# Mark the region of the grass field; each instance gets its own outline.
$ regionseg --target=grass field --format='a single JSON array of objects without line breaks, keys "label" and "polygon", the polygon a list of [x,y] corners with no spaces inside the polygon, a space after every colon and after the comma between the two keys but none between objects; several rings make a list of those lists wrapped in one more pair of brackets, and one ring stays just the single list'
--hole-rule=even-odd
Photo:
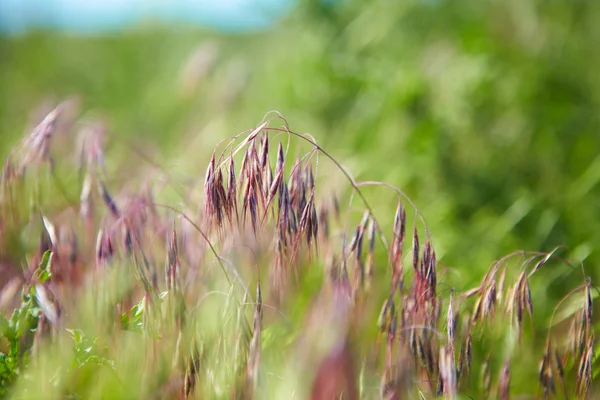
[{"label": "grass field", "polygon": [[0,40],[0,153],[6,161],[2,177],[0,230],[1,306],[0,377],[3,396],[18,398],[336,398],[431,398],[439,395],[463,398],[595,398],[594,300],[597,296],[600,161],[597,110],[600,103],[600,80],[597,76],[598,6],[594,3],[480,2],[409,2],[399,5],[376,1],[367,8],[355,1],[336,6],[304,1],[290,18],[271,31],[240,35],[142,25],[114,36],[81,37],[43,31]]}]

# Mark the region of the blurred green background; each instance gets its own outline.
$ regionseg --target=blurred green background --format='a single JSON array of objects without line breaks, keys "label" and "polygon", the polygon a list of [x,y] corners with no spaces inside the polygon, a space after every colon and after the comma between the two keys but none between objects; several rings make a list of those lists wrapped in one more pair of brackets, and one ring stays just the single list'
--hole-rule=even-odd
[{"label": "blurred green background", "polygon": [[[425,215],[443,265],[452,267],[453,285],[462,290],[479,281],[485,269],[494,260],[516,249],[548,251],[559,245],[567,246],[564,255],[584,261],[587,272],[598,278],[600,227],[600,134],[599,130],[600,80],[600,2],[594,1],[483,0],[479,1],[349,1],[329,2],[310,0],[297,3],[291,14],[267,29],[248,32],[226,33],[185,25],[139,24],[118,32],[95,35],[78,35],[45,30],[0,37],[0,154],[4,157],[39,117],[35,109],[77,95],[81,113],[103,116],[109,125],[109,168],[123,178],[136,172],[122,143],[145,149],[158,162],[184,176],[201,177],[215,142],[256,125],[270,109],[283,113],[294,131],[309,132],[360,180],[385,181],[406,191]],[[378,196],[380,189],[367,191],[377,209],[389,220],[395,208],[391,197]]]}]

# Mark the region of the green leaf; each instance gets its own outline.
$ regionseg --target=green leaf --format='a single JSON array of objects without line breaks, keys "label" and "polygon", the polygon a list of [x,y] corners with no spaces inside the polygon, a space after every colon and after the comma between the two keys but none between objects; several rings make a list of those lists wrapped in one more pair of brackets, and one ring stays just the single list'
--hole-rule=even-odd
[{"label": "green leaf", "polygon": [[38,269],[38,279],[41,284],[48,280],[51,276],[51,265],[53,252],[49,250],[44,253]]},{"label": "green leaf", "polygon": [[138,304],[132,307],[131,311],[133,316],[140,318],[142,317],[144,310],[144,300],[141,300]]},{"label": "green leaf", "polygon": [[6,332],[10,329],[9,321],[2,315],[0,313],[0,337],[4,337]]},{"label": "green leaf", "polygon": [[72,337],[76,344],[80,344],[81,343],[84,336],[83,332],[79,329],[66,329],[66,331],[70,333]]},{"label": "green leaf", "polygon": [[14,327],[17,324],[20,317],[20,309],[14,309],[13,312],[9,321],[10,326]]}]

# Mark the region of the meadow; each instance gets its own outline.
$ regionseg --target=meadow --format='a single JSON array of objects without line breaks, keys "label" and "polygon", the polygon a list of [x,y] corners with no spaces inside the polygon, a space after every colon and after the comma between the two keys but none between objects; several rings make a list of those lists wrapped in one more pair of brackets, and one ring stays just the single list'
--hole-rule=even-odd
[{"label": "meadow", "polygon": [[600,163],[597,108],[600,102],[596,18],[600,14],[596,3],[472,2],[374,2],[368,7],[352,1],[340,5],[302,1],[295,13],[272,30],[241,35],[144,24],[114,35],[84,37],[43,31],[0,40],[0,152],[4,160],[0,194],[0,391],[5,398],[389,398],[593,398],[597,394],[594,301],[597,297]]}]

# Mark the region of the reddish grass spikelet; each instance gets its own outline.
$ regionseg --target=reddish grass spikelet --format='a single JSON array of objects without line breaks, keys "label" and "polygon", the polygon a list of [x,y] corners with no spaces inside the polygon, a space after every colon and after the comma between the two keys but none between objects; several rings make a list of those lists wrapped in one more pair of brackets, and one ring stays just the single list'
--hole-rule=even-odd
[{"label": "reddish grass spikelet", "polygon": [[591,292],[591,282],[588,282],[585,287],[585,298],[584,311],[585,319],[589,330],[592,325],[593,309],[593,302]]},{"label": "reddish grass spikelet", "polygon": [[96,246],[96,266],[102,266],[108,263],[112,260],[114,254],[114,250],[111,239],[107,232],[101,229],[98,234]]},{"label": "reddish grass spikelet", "polygon": [[397,239],[400,243],[403,243],[405,235],[406,225],[406,212],[401,203],[399,201],[396,211],[394,219],[394,234]]},{"label": "reddish grass spikelet", "polygon": [[355,288],[364,287],[366,280],[365,266],[363,256],[363,250],[364,234],[370,219],[368,211],[364,211],[362,220],[356,228],[355,233],[348,247],[347,252],[354,252],[356,264],[355,277]]},{"label": "reddish grass spikelet", "polygon": [[124,250],[127,255],[131,255],[133,251],[133,236],[131,228],[130,228],[128,223],[126,221],[122,224],[123,230],[122,228],[123,232],[122,234],[123,240],[122,239],[123,248]]},{"label": "reddish grass spikelet", "polygon": [[533,321],[533,305],[529,286],[527,276],[525,271],[522,271],[514,286],[510,291],[512,299],[510,300],[511,304],[507,308],[508,313],[516,312],[517,323],[519,330],[519,336],[521,337],[524,315],[526,311]]},{"label": "reddish grass spikelet", "polygon": [[[214,207],[213,201],[214,197],[213,195],[214,189],[213,185],[215,168],[215,152],[213,152],[205,176],[204,197],[205,205],[204,214],[207,220],[211,219],[214,213]],[[208,227],[212,225],[212,223],[208,223]]]},{"label": "reddish grass spikelet", "polygon": [[300,159],[297,159],[292,167],[288,181],[288,186],[289,190],[290,200],[296,211],[299,215],[301,213],[303,206],[302,202],[305,201],[305,192],[303,184]]},{"label": "reddish grass spikelet", "polygon": [[252,225],[253,232],[256,234],[257,230],[258,212],[258,203],[256,193],[257,192],[253,190],[250,195],[248,201],[248,208],[250,213],[250,217]]},{"label": "reddish grass spikelet", "polygon": [[470,298],[478,294],[480,294],[481,290],[481,287],[478,287],[470,289],[463,294],[463,297],[466,299]]},{"label": "reddish grass spikelet", "polygon": [[313,200],[313,196],[311,196],[299,215],[300,215],[298,226],[299,231],[305,234],[307,244],[310,249],[310,244],[312,237],[312,217],[311,219],[312,212]]},{"label": "reddish grass spikelet", "polygon": [[390,307],[388,298],[386,299],[383,304],[379,315],[377,324],[379,329],[381,333],[387,332],[389,328],[389,307]]},{"label": "reddish grass spikelet", "polygon": [[422,365],[428,374],[432,374],[435,364],[429,341],[427,340],[427,336],[422,333],[419,335],[417,335],[416,340],[419,359]]},{"label": "reddish grass spikelet", "polygon": [[502,368],[498,383],[498,394],[497,396],[498,400],[510,400],[510,375],[511,377],[510,368],[510,359],[507,358]]},{"label": "reddish grass spikelet", "polygon": [[560,245],[559,247],[557,247],[553,250],[545,255],[546,256],[539,261],[538,261],[534,267],[529,274],[529,278],[530,277],[540,268],[547,263],[547,261],[560,249]]},{"label": "reddish grass spikelet", "polygon": [[426,277],[428,273],[431,262],[432,250],[431,245],[429,241],[426,241],[423,247],[423,249],[421,261],[421,272],[424,277]]},{"label": "reddish grass spikelet", "polygon": [[361,224],[360,224],[356,227],[354,235],[352,238],[351,242],[350,242],[348,251],[351,252],[357,250],[357,249],[362,247],[363,246],[359,243],[362,241],[362,235]]},{"label": "reddish grass spikelet", "polygon": [[530,288],[527,278],[524,282],[523,291],[524,292],[523,297],[525,304],[526,309],[531,319],[533,320],[533,305]]},{"label": "reddish grass spikelet", "polygon": [[258,201],[256,187],[256,182],[252,174],[246,182],[244,190],[243,197],[242,220],[245,227],[249,216],[252,227],[253,232],[256,233],[257,229],[258,205]]},{"label": "reddish grass spikelet", "polygon": [[554,352],[553,365],[557,373],[565,394],[565,398],[568,398],[567,391],[567,389],[565,385],[565,370],[563,361],[559,353],[558,349],[557,348]]},{"label": "reddish grass spikelet", "polygon": [[585,350],[583,351],[578,364],[577,375],[577,382],[576,387],[578,398],[587,398],[593,377],[594,344],[594,336],[592,333],[588,338],[588,339],[585,345]]},{"label": "reddish grass spikelet", "polygon": [[106,206],[115,219],[120,218],[120,213],[116,204],[114,200],[110,195],[105,185],[102,181],[99,181],[98,189],[103,200]]},{"label": "reddish grass spikelet", "polygon": [[272,179],[272,174],[269,167],[269,174],[265,168],[263,169],[260,164],[261,162],[258,154],[254,146],[252,146],[253,162],[252,164],[251,181],[253,184],[258,203],[261,208],[266,210],[266,203],[269,187],[270,180]]},{"label": "reddish grass spikelet", "polygon": [[413,270],[414,268],[416,274],[420,276],[419,265],[419,244],[418,233],[416,227],[414,228],[413,237],[413,243],[412,247],[413,259]]},{"label": "reddish grass spikelet", "polygon": [[56,123],[64,105],[61,103],[46,116],[33,130],[24,140],[22,144],[23,154],[19,168],[19,175],[23,174],[25,170],[32,162],[37,161],[38,163],[47,162],[51,164],[50,149],[51,140],[55,131]]},{"label": "reddish grass spikelet", "polygon": [[84,166],[90,171],[95,174],[99,171],[105,172],[106,170],[102,141],[106,133],[106,128],[102,123],[87,124],[81,131],[79,136],[78,153],[78,166],[81,171]]},{"label": "reddish grass spikelet", "polygon": [[268,165],[269,143],[268,134],[263,134],[260,141],[259,165],[260,170],[264,170],[266,169]]},{"label": "reddish grass spikelet", "polygon": [[231,211],[236,217],[236,222],[239,217],[238,215],[237,194],[237,187],[235,171],[235,163],[233,157],[230,157],[229,169],[227,191],[227,201],[228,207]]},{"label": "reddish grass spikelet", "polygon": [[413,360],[417,360],[418,358],[418,344],[417,333],[415,328],[411,328],[413,329],[409,329],[409,331],[408,342],[411,353]]},{"label": "reddish grass spikelet", "polygon": [[184,393],[184,398],[186,399],[190,398],[193,394],[197,383],[198,377],[200,370],[200,363],[199,356],[194,352],[188,359],[184,380],[184,385],[183,389]]},{"label": "reddish grass spikelet", "polygon": [[453,308],[453,291],[451,291],[450,295],[448,308],[446,320],[447,320],[447,326],[448,342],[453,345],[454,345],[455,335],[454,313]]},{"label": "reddish grass spikelet", "polygon": [[584,310],[580,310],[576,315],[576,318],[574,318],[574,324],[575,333],[573,337],[573,342],[572,351],[574,357],[580,357],[584,353],[587,340],[588,332],[586,319],[584,314]]},{"label": "reddish grass spikelet", "polygon": [[291,202],[287,185],[284,185],[284,214],[283,221],[287,231],[286,236],[289,237],[295,237],[297,233],[298,229],[297,219],[296,214]]},{"label": "reddish grass spikelet", "polygon": [[56,251],[58,243],[58,239],[56,229],[53,223],[46,217],[42,215],[42,223],[44,227],[42,234],[40,245],[40,254],[42,254],[48,250]]},{"label": "reddish grass spikelet", "polygon": [[[314,201],[311,201],[310,213],[309,222],[309,229],[307,233],[308,237],[312,238],[312,243],[314,243],[315,250],[318,254],[319,245],[318,240],[319,225],[319,221]],[[309,249],[311,244],[311,240],[308,240]],[[315,198],[312,195],[311,198]]]},{"label": "reddish grass spikelet", "polygon": [[167,253],[167,257],[165,271],[165,278],[167,290],[176,290],[180,287],[179,283],[180,265],[179,255],[177,239],[177,234],[175,228],[173,228],[169,245]]},{"label": "reddish grass spikelet", "polygon": [[404,291],[404,270],[403,272],[404,265],[402,257],[403,257],[403,249],[406,224],[405,225],[406,213],[399,201],[395,214],[393,232],[393,236],[390,253],[390,263],[392,270],[392,283],[394,290],[398,290],[402,294]]},{"label": "reddish grass spikelet", "polygon": [[252,161],[251,158],[251,152],[250,147],[247,147],[243,157],[241,165],[239,174],[240,180],[240,184],[248,183],[247,182],[247,180],[250,174],[249,167]]},{"label": "reddish grass spikelet", "polygon": [[428,263],[426,265],[425,277],[427,284],[427,292],[430,300],[434,309],[436,308],[437,298],[437,263],[435,251],[429,242],[425,242],[427,246],[425,247],[429,249]]},{"label": "reddish grass spikelet", "polygon": [[266,207],[269,207],[273,201],[277,193],[279,192],[279,210],[281,210],[282,191],[283,185],[282,187],[283,175],[284,171],[282,166],[281,170],[278,166],[276,169],[275,176],[272,180],[271,185],[267,193],[267,198]]},{"label": "reddish grass spikelet", "polygon": [[554,379],[554,375],[552,367],[551,351],[549,342],[547,343],[542,360],[540,363],[539,372],[539,381],[544,391],[544,395],[547,399],[550,393],[556,394],[556,388]]},{"label": "reddish grass spikelet", "polygon": [[471,366],[472,362],[472,336],[470,333],[467,337],[465,344],[464,350],[465,358],[465,362],[466,372],[470,371]]},{"label": "reddish grass spikelet", "polygon": [[483,311],[482,313],[483,305],[482,296],[479,296],[476,301],[473,310],[471,317],[471,326],[474,326],[482,317],[483,319]]},{"label": "reddish grass spikelet", "polygon": [[214,171],[211,178],[210,190],[209,194],[211,197],[210,201],[211,207],[210,206],[211,215],[207,215],[208,219],[211,221],[210,226],[219,230],[222,226],[224,216],[223,214],[224,206],[223,202],[224,198],[223,194],[224,194],[223,182],[222,173],[220,169]]},{"label": "reddish grass spikelet", "polygon": [[492,280],[492,282],[486,291],[483,302],[483,310],[484,314],[488,316],[488,318],[493,319],[495,311],[495,307],[497,298],[496,291],[496,282]]},{"label": "reddish grass spikelet", "polygon": [[268,124],[269,123],[268,121],[261,124],[248,135],[242,144],[244,146],[249,143],[255,140],[255,139],[264,129]]},{"label": "reddish grass spikelet", "polygon": [[376,236],[375,232],[376,230],[375,223],[371,218],[367,229],[368,235],[369,246],[366,263],[366,274],[367,280],[369,287],[373,279],[374,274],[375,252],[375,242]]},{"label": "reddish grass spikelet", "polygon": [[504,287],[506,276],[506,268],[503,268],[498,281],[498,286],[496,294],[496,298],[498,303],[501,304],[502,302],[503,297],[504,293]]},{"label": "reddish grass spikelet", "polygon": [[222,226],[223,216],[223,203],[225,199],[222,174],[220,170],[215,169],[215,153],[213,153],[206,174],[206,178],[204,190],[205,202],[204,217],[206,221],[207,228],[216,229],[220,228]]},{"label": "reddish grass spikelet", "polygon": [[285,163],[285,152],[283,148],[283,144],[279,141],[277,155],[276,168],[276,172],[280,171],[284,171]]}]

